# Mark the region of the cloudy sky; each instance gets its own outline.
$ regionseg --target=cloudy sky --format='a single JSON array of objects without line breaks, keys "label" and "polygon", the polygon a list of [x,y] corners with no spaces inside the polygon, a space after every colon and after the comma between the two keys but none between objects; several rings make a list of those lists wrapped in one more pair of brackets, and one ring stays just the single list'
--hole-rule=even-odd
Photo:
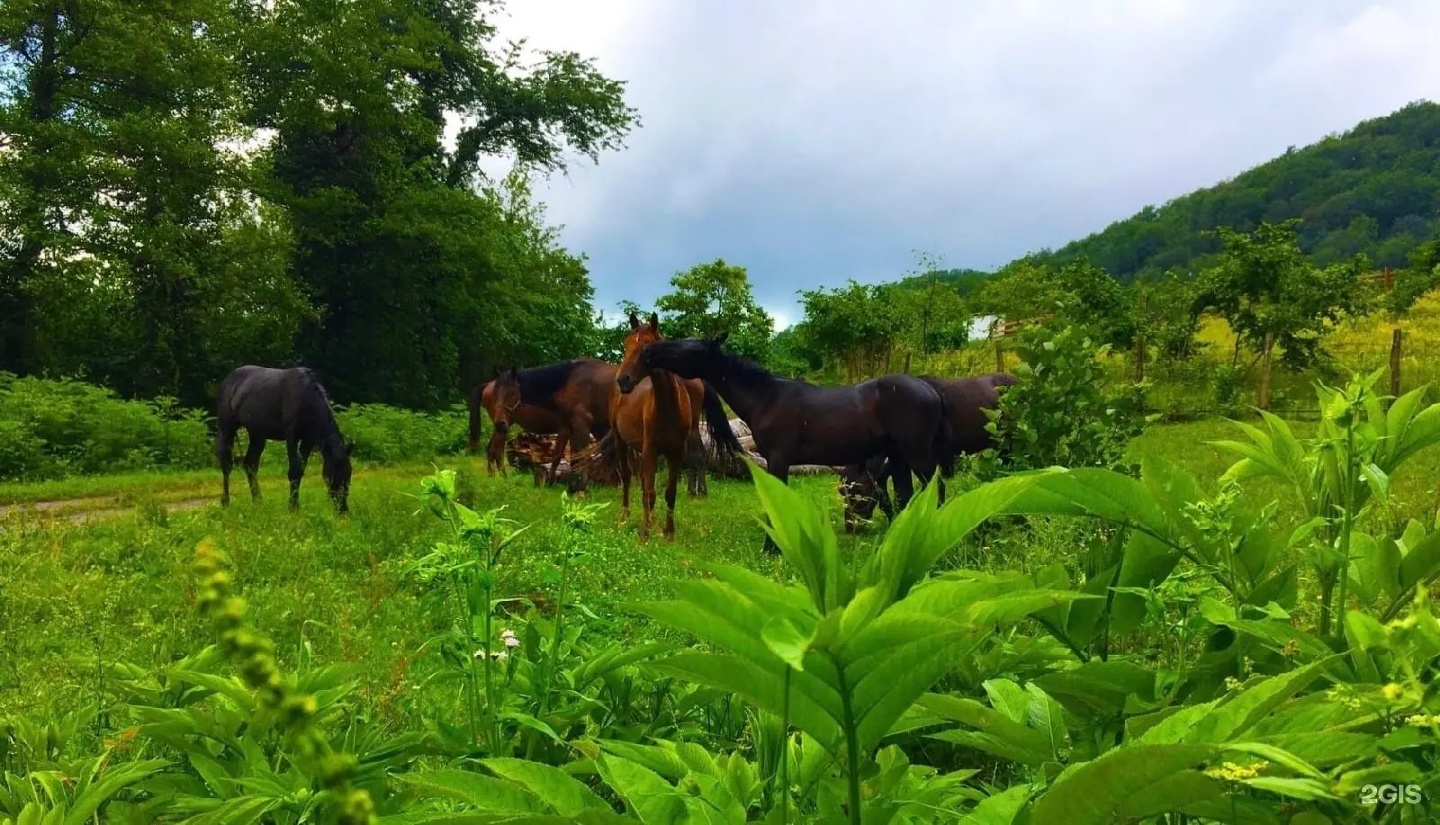
[{"label": "cloudy sky", "polygon": [[719,256],[748,268],[759,299],[784,324],[799,317],[796,290],[857,280],[886,281],[914,268],[916,250],[940,257],[945,266],[993,268],[1036,248],[1060,246],[1140,209],[1226,178],[1284,151],[1422,98],[1440,100],[1440,2],[1433,0],[1262,2],[1247,0],[770,0],[513,0],[499,27],[504,37],[528,37],[532,46],[592,55],[606,75],[628,81],[628,96],[644,121],[625,150],[536,185],[568,248],[587,255],[602,310],[627,297],[648,306],[676,271]]}]

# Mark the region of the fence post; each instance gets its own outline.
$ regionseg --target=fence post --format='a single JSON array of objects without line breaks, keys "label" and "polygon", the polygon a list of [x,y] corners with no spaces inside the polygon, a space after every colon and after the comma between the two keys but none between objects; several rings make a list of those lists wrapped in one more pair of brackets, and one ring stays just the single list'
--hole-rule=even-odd
[{"label": "fence post", "polygon": [[1003,334],[1000,320],[997,316],[992,322],[990,334],[994,342],[995,347],[996,367],[996,372],[1003,372],[1005,368],[1004,365]]},{"label": "fence post", "polygon": [[1389,366],[1390,388],[1390,395],[1397,398],[1400,394],[1401,378],[1402,330],[1397,327],[1392,329],[1392,337]]},{"label": "fence post", "polygon": [[1137,335],[1135,343],[1135,354],[1136,358],[1135,369],[1135,384],[1143,383],[1145,379],[1146,359],[1146,340],[1144,329],[1148,296],[1142,294],[1140,301],[1140,324],[1137,330]]},{"label": "fence post", "polygon": [[1274,340],[1274,333],[1268,331],[1264,339],[1262,358],[1261,372],[1257,403],[1258,408],[1262,410],[1268,410],[1270,405]]}]

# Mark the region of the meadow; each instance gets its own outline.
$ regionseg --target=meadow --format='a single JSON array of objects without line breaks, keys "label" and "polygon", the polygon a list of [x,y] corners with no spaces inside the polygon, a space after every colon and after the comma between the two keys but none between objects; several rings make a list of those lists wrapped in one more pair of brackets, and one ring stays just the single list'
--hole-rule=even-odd
[{"label": "meadow", "polygon": [[[272,766],[257,776],[241,727],[222,733],[225,716],[204,708],[244,681],[214,659],[216,628],[204,620],[204,577],[195,575],[196,545],[209,544],[226,563],[226,587],[243,596],[245,627],[271,640],[275,665],[319,696],[328,740],[359,755],[357,779],[391,821],[542,821],[558,812],[581,822],[596,813],[545,808],[546,787],[504,771],[495,756],[563,766],[614,806],[649,822],[689,821],[681,808],[647,808],[646,796],[699,798],[711,821],[775,820],[774,774],[766,772],[766,715],[733,693],[685,680],[648,660],[663,645],[690,645],[695,635],[638,605],[697,598],[685,585],[714,581],[720,563],[779,582],[796,580],[795,560],[762,553],[761,499],[750,482],[712,480],[708,498],[679,497],[677,541],[637,544],[634,523],[618,525],[618,490],[600,486],[578,503],[522,473],[486,477],[481,458],[452,454],[424,462],[360,462],[346,518],[333,514],[318,478],[307,479],[299,512],[287,511],[280,462],[263,465],[261,502],[242,496],[222,510],[216,470],[155,471],[0,486],[0,557],[6,574],[0,585],[0,721],[8,785],[0,793],[0,813],[18,815],[40,766],[100,779],[102,762],[159,758],[106,806],[107,821],[146,821],[159,810],[196,821],[302,821],[316,815],[303,760],[285,754],[289,739],[255,733]],[[1067,691],[1036,679],[1021,694],[1041,698],[990,742],[962,732],[999,724],[981,704],[939,714],[961,728],[926,738],[905,733],[920,721],[898,722],[889,744],[866,776],[866,806],[887,807],[897,821],[1013,821],[980,813],[1020,815],[1022,795],[1056,782],[1061,763],[1084,764],[1085,691]],[[1114,533],[1077,518],[1040,514],[1024,519],[1003,516],[934,558],[937,580],[964,570],[1047,582],[1057,565],[1079,567]],[[1270,739],[1266,765],[1276,763],[1275,740],[1299,749],[1297,776],[1249,778],[1245,761],[1214,763],[1227,798],[1244,802],[1233,820],[1213,805],[1191,805],[1191,821],[1278,821],[1269,812],[1356,812],[1355,763],[1378,757],[1364,747],[1343,761],[1297,741]],[[1220,594],[1194,583],[1202,565],[1164,579],[1150,612],[1109,654],[1166,672],[1204,662],[1205,633],[1197,609]],[[932,688],[953,695],[988,695],[996,710],[1012,700],[996,684],[1075,667],[1060,642],[1035,632],[1018,614]],[[1212,420],[1151,425],[1129,444],[1126,458],[1137,464],[1161,459],[1198,480],[1204,505],[1224,499],[1219,478],[1237,457],[1207,442],[1237,437],[1234,423]],[[790,512],[813,512],[837,533],[835,563],[858,577],[887,546],[883,524],[857,536],[844,535],[834,476],[793,478]],[[1364,522],[1370,534],[1434,515],[1440,450],[1414,456]],[[794,736],[791,768],[824,777],[791,789],[798,821],[849,821],[839,765],[817,767],[811,739]],[[1262,477],[1247,483],[1242,499],[1253,514],[1272,499],[1271,528],[1291,528],[1305,520],[1305,506],[1288,485]],[[472,508],[469,539],[514,534],[484,574],[455,561],[454,550],[473,560],[455,504]],[[500,717],[477,716],[476,657],[495,664],[506,693]],[[1041,766],[1014,750],[1042,731],[1065,740]],[[699,743],[717,760],[702,772],[690,753],[677,765],[673,743]],[[685,784],[729,763],[728,790]],[[88,809],[61,790],[34,797],[60,810]],[[1284,626],[1312,622],[1315,606],[1291,601]],[[186,758],[173,729],[177,724],[206,745]],[[1125,808],[1116,801],[1072,820],[1101,822]],[[74,496],[78,509],[35,509],[34,502]],[[477,751],[472,737],[489,723],[504,729]],[[586,667],[621,658],[615,672],[587,676]],[[1295,437],[1310,439],[1318,424],[1294,421]],[[622,757],[644,780],[617,775]],[[473,588],[483,585],[491,610],[477,604]],[[1271,684],[1236,671],[1257,692]],[[976,486],[961,477],[950,493]],[[90,522],[76,514],[106,509]],[[326,794],[323,770],[313,783]]]}]

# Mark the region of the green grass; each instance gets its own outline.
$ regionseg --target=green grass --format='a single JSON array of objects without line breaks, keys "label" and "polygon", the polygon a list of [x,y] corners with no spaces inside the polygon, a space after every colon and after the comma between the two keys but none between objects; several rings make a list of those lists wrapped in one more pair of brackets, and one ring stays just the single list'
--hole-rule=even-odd
[{"label": "green grass", "polygon": [[[355,480],[349,518],[335,517],[317,475],[306,479],[299,513],[287,512],[282,466],[265,468],[265,498],[256,505],[243,492],[226,511],[213,502],[193,511],[167,513],[161,503],[183,497],[218,497],[218,472],[120,476],[0,488],[0,500],[15,502],[82,495],[128,495],[132,513],[104,522],[78,525],[60,515],[17,512],[0,522],[0,682],[0,712],[41,713],[54,706],[69,707],[98,690],[94,673],[75,659],[94,654],[148,668],[209,644],[211,633],[195,613],[188,569],[197,542],[208,536],[234,560],[236,582],[249,603],[254,626],[275,639],[283,668],[347,662],[356,669],[364,693],[382,713],[404,717],[407,687],[436,669],[436,654],[421,647],[446,621],[426,607],[425,589],[404,575],[404,568],[445,536],[445,527],[413,497],[432,464],[368,469]],[[786,576],[781,560],[763,554],[758,502],[749,483],[711,480],[709,498],[692,500],[681,485],[674,544],[656,535],[647,546],[636,543],[640,490],[633,489],[631,522],[618,525],[619,489],[596,487],[591,500],[607,502],[573,579],[580,601],[597,616],[586,632],[624,639],[645,637],[655,630],[624,608],[627,602],[667,596],[677,576],[703,575],[702,562],[738,563],[765,575]],[[503,516],[530,527],[510,545],[501,561],[497,593],[549,598],[554,592],[564,538],[558,489],[536,489],[527,473],[486,478],[480,458],[436,459],[434,463],[461,472],[461,485],[479,510],[503,507]],[[1209,487],[1232,459],[1204,441],[1232,436],[1233,427],[1222,420],[1153,427],[1132,445],[1132,456],[1160,455],[1194,473]],[[1393,518],[1420,514],[1433,506],[1440,456],[1418,456],[1394,488]],[[833,476],[794,478],[791,484],[829,509],[839,532],[840,506]],[[858,559],[880,537],[878,530],[858,538],[842,536],[842,551]],[[1056,531],[1053,548],[1025,548],[1038,561],[1065,553],[1066,533]],[[1283,502],[1287,491],[1261,488]],[[1309,435],[1311,425],[1296,424],[1300,435]]]}]

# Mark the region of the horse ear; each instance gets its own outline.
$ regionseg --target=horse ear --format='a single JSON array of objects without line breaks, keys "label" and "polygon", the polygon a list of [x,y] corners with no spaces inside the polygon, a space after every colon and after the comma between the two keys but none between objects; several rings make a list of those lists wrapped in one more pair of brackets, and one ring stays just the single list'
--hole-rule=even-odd
[{"label": "horse ear", "polygon": [[659,333],[659,323],[658,314],[652,311],[649,321],[649,326],[652,332]]},{"label": "horse ear", "polygon": [[728,331],[723,331],[711,341],[712,345],[715,349],[719,349],[725,343],[728,338]]},{"label": "horse ear", "polygon": [[633,311],[629,313],[628,318],[631,330],[633,331],[639,328],[640,322],[636,314]]}]

